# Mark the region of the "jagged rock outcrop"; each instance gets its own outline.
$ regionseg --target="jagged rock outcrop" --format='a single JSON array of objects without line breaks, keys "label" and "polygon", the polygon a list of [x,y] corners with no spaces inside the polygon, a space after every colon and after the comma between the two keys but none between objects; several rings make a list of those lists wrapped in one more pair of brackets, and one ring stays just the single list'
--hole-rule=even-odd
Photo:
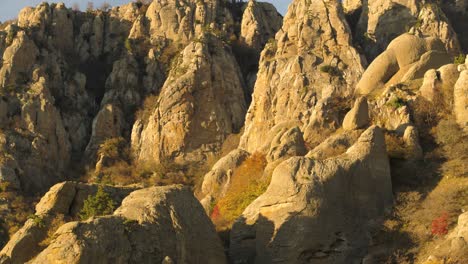
[{"label": "jagged rock outcrop", "polygon": [[409,31],[417,34],[423,37],[435,37],[441,39],[450,55],[458,55],[460,52],[460,45],[456,34],[447,18],[437,3],[429,3],[413,0],[385,0],[373,1],[365,0],[362,5],[362,12],[356,30],[356,39],[359,39],[368,59],[372,60],[378,56],[389,44],[394,39],[400,35]]},{"label": "jagged rock outcrop", "polygon": [[343,154],[344,152],[356,142],[363,131],[361,130],[352,130],[348,131],[340,132],[334,135],[332,135],[313,149],[308,152],[306,156],[307,157],[312,159],[323,160]]},{"label": "jagged rock outcrop", "polygon": [[201,1],[191,0],[170,0],[168,1],[153,1],[148,8],[146,14],[146,18],[149,23],[149,31],[152,42],[156,42],[162,39],[168,39],[172,41],[188,44],[191,40],[201,36],[207,27],[213,30],[223,30],[228,31],[233,30],[228,26],[233,24],[233,19],[230,12],[223,6],[219,0],[205,0]]},{"label": "jagged rock outcrop", "polygon": [[[57,224],[53,221],[61,221],[64,223],[68,219],[73,219],[77,217],[83,206],[85,200],[90,195],[95,195],[99,186],[73,182],[64,182],[53,186],[42,198],[36,206],[36,212],[34,216],[27,220],[23,227],[12,236],[10,240],[0,252],[0,263],[5,264],[9,264],[24,263],[34,258],[43,248],[43,242],[48,239],[48,235],[55,232],[54,228],[58,228]],[[109,195],[117,207],[121,202],[135,188],[129,188],[105,186],[104,191]]]},{"label": "jagged rock outcrop", "polygon": [[436,70],[432,69],[425,73],[423,83],[419,90],[420,95],[429,101],[434,102],[438,102],[439,99],[443,99],[447,102],[453,100],[453,88],[460,74],[455,64],[448,64],[443,66]]},{"label": "jagged rock outcrop", "polygon": [[106,104],[101,109],[93,121],[92,132],[90,140],[86,150],[87,155],[91,158],[95,158],[95,154],[99,147],[104,141],[108,139],[120,137],[122,135],[124,116],[118,105]]},{"label": "jagged rock outcrop", "polygon": [[24,84],[25,81],[27,81],[27,76],[31,73],[36,58],[39,54],[38,48],[36,46],[33,41],[32,42],[25,32],[21,31],[16,33],[16,37],[12,41],[11,45],[6,48],[3,54],[3,59],[2,66],[0,70],[0,87],[10,87],[15,86],[16,82],[20,82]]},{"label": "jagged rock outcrop", "polygon": [[364,128],[368,125],[370,121],[369,114],[369,110],[367,100],[365,97],[361,97],[356,100],[356,101],[353,108],[348,112],[343,121],[343,129],[348,130],[352,130]]},{"label": "jagged rock outcrop", "polygon": [[5,156],[9,159],[14,158],[11,162],[3,163],[3,169],[12,172],[16,172],[11,183],[15,185],[21,185],[22,189],[29,191],[45,190],[55,183],[63,179],[63,174],[69,163],[71,149],[67,131],[65,130],[63,122],[59,112],[55,105],[55,101],[48,88],[46,80],[42,77],[38,77],[37,82],[23,87],[29,92],[22,94],[18,94],[14,96],[9,95],[5,97],[7,106],[8,121],[12,120],[16,120],[16,127],[12,128],[8,126],[4,126],[2,133],[3,139],[0,147]]},{"label": "jagged rock outcrop", "polygon": [[148,123],[138,129],[133,129],[132,139],[136,157],[140,160],[173,161],[181,164],[194,163],[202,161],[218,152],[227,135],[238,132],[243,124],[246,109],[242,77],[235,59],[227,47],[213,35],[208,34],[198,41],[194,41],[183,50],[173,63],[169,76],[160,93],[157,105],[149,119],[143,121]]},{"label": "jagged rock outcrop", "polygon": [[343,0],[342,2],[345,13],[350,14],[357,11],[357,10],[362,9],[363,1],[361,0]]},{"label": "jagged rock outcrop", "polygon": [[366,245],[367,222],[379,217],[392,203],[392,192],[389,161],[386,153],[383,132],[377,127],[373,126],[364,132],[356,143],[343,154],[337,157],[321,161],[302,157],[291,158],[279,165],[274,171],[271,182],[266,192],[250,204],[234,225],[231,231],[230,255],[233,262],[262,263],[301,263],[321,260],[320,263],[350,263],[353,249]]},{"label": "jagged rock outcrop", "polygon": [[295,156],[303,156],[307,153],[306,148],[301,130],[297,126],[289,129],[283,129],[277,133],[271,142],[270,147],[266,155],[267,162],[273,162],[280,159],[283,159]]},{"label": "jagged rock outcrop", "polygon": [[463,70],[460,74],[459,78],[456,83],[454,87],[454,112],[457,122],[464,130],[468,130],[468,70]]},{"label": "jagged rock outcrop", "polygon": [[368,94],[374,91],[387,86],[410,80],[418,79],[423,77],[427,70],[432,69],[436,69],[451,62],[450,56],[448,56],[442,43],[439,39],[433,38],[422,38],[409,34],[403,34],[391,42],[388,46],[386,51],[381,54],[369,65],[358,84],[356,89],[358,94]]},{"label": "jagged rock outcrop", "polygon": [[241,40],[250,47],[260,51],[268,41],[275,36],[276,32],[282,27],[282,18],[273,5],[269,3],[263,3],[250,0],[245,8],[243,15],[241,29]]},{"label": "jagged rock outcrop", "polygon": [[390,131],[395,131],[402,136],[406,128],[412,124],[411,112],[408,106],[411,102],[415,100],[416,96],[397,86],[392,86],[388,88],[378,97],[375,100],[371,101],[369,105],[372,123]]},{"label": "jagged rock outcrop", "polygon": [[239,167],[250,155],[247,151],[240,149],[235,149],[228,154],[222,158],[218,160],[208,173],[204,176],[202,185],[201,190],[203,197],[201,200],[201,203],[207,212],[208,210],[209,212],[212,201],[221,197],[225,194],[230,183],[231,177],[235,169]]},{"label": "jagged rock outcrop", "polygon": [[292,2],[287,13],[281,30],[277,33],[275,41],[266,45],[261,57],[259,71],[253,95],[253,100],[246,118],[245,132],[242,137],[240,146],[250,152],[258,150],[265,145],[265,136],[274,126],[294,122],[298,123],[302,131],[310,123],[313,108],[319,99],[334,96],[343,96],[352,94],[355,86],[363,71],[361,57],[351,44],[350,30],[345,20],[340,4],[335,1],[309,1],[301,0]]},{"label": "jagged rock outcrop", "polygon": [[68,223],[60,227],[55,234],[52,242],[30,263],[166,263],[171,260],[175,263],[227,263],[221,244],[213,226],[200,205],[189,189],[178,186],[168,186],[166,187],[154,187],[133,192],[124,199],[121,206],[115,211],[113,215],[91,218],[86,221]]}]

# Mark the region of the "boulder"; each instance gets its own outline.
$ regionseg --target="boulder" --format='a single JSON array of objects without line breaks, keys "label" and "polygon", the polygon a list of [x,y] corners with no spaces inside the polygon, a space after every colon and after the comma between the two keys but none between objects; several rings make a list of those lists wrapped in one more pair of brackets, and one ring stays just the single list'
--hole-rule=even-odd
[{"label": "boulder", "polygon": [[[0,263],[5,264],[9,264],[24,263],[34,258],[43,248],[43,244],[51,233],[55,232],[59,227],[54,221],[58,220],[65,223],[67,219],[72,219],[77,217],[83,206],[84,202],[90,195],[95,195],[99,186],[73,182],[64,182],[55,185],[44,195],[36,206],[36,212],[34,216],[29,218],[23,226],[14,234],[6,245],[0,252]],[[104,186],[104,191],[109,194],[116,206],[120,205],[124,197],[134,190],[134,188]]]},{"label": "boulder", "polygon": [[365,95],[384,87],[406,81],[422,78],[428,69],[436,69],[446,64],[450,63],[450,58],[446,53],[441,41],[433,38],[422,38],[409,34],[403,34],[391,42],[388,46],[386,51],[381,54],[370,64],[357,85],[357,94]]},{"label": "boulder", "polygon": [[176,263],[226,263],[226,259],[219,239],[212,224],[200,205],[189,189],[178,186],[167,186],[165,187],[154,187],[133,192],[123,200],[122,205],[111,215],[91,218],[86,221],[68,223],[60,227],[55,234],[52,242],[30,263],[166,263],[171,260]]},{"label": "boulder", "polygon": [[367,104],[367,99],[365,97],[361,97],[356,100],[356,101],[353,108],[347,113],[343,121],[343,129],[348,130],[352,130],[364,128],[370,123],[368,103]]},{"label": "boulder", "polygon": [[280,159],[283,159],[295,156],[304,156],[307,152],[301,130],[297,126],[290,129],[285,129],[279,132],[273,139],[270,145],[270,149],[267,153],[266,158],[268,162],[273,162]]},{"label": "boulder", "polygon": [[353,261],[353,249],[368,246],[366,236],[369,221],[373,221],[384,213],[392,204],[392,191],[389,160],[386,151],[383,133],[378,127],[372,126],[363,133],[355,144],[340,156],[321,161],[303,157],[293,157],[280,164],[274,171],[270,185],[266,191],[246,208],[242,215],[235,223],[231,231],[230,252],[231,260],[235,263],[299,263],[318,261],[322,263],[349,263]]},{"label": "boulder", "polygon": [[306,157],[319,160],[324,160],[329,158],[338,156],[342,154],[357,141],[359,137],[362,133],[362,130],[353,130],[349,131],[338,132],[329,137],[324,141],[314,148],[307,153]]}]

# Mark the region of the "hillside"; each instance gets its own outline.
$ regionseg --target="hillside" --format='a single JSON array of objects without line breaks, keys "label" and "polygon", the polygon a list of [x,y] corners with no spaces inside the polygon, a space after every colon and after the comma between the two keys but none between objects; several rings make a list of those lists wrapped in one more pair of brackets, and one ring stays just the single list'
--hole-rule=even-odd
[{"label": "hillside", "polygon": [[79,11],[58,3],[24,8],[16,19],[0,26],[0,244],[0,264],[21,263],[388,263],[460,264],[468,261],[468,80],[467,1],[405,0],[293,0],[283,18],[270,3],[215,0],[134,1],[111,9]]}]

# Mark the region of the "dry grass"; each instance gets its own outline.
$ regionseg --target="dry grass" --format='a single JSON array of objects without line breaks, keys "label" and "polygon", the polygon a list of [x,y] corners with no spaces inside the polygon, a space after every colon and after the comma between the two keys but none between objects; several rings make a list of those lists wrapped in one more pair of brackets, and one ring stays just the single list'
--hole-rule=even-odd
[{"label": "dry grass", "polygon": [[254,153],[248,158],[234,171],[229,188],[225,196],[219,200],[213,209],[212,217],[211,217],[218,230],[224,230],[230,228],[235,220],[239,217],[247,206],[265,191],[269,184],[269,179],[265,179],[262,175],[267,164],[265,156],[259,153]]}]

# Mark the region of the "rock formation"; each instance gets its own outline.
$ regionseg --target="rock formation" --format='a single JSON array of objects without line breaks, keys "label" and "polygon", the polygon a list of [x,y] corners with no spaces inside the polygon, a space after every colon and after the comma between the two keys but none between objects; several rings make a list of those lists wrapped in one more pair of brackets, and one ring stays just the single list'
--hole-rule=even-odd
[{"label": "rock formation", "polygon": [[132,132],[137,134],[132,136],[135,140],[132,144],[136,146],[136,155],[140,160],[173,161],[183,164],[199,162],[205,160],[207,156],[216,154],[219,150],[227,135],[238,132],[242,126],[246,109],[242,77],[234,57],[219,39],[212,35],[208,34],[198,41],[194,41],[183,50],[173,63],[168,79],[161,90],[157,105],[149,119],[143,121],[148,123],[139,130],[135,129]]},{"label": "rock formation", "polygon": [[468,70],[463,70],[460,74],[460,76],[456,83],[454,87],[454,111],[457,122],[462,128],[467,129],[468,127]]},{"label": "rock formation", "polygon": [[[322,161],[298,157],[290,158],[275,169],[270,185],[265,193],[250,204],[232,228],[230,255],[234,262],[261,263],[270,263],[274,260],[279,263],[298,263],[309,262],[320,259],[321,263],[346,263],[350,261],[351,253],[350,249],[361,243],[365,243],[366,222],[382,214],[392,203],[392,198],[389,161],[386,154],[383,133],[378,127],[371,127],[362,134],[357,142],[343,154],[335,158]],[[352,216],[347,213],[353,212]]]},{"label": "rock formation", "polygon": [[435,37],[441,39],[448,52],[452,55],[458,55],[460,52],[460,45],[456,34],[447,18],[439,6],[433,3],[426,3],[414,0],[381,0],[377,1],[362,1],[362,11],[356,30],[356,38],[359,39],[368,59],[372,61],[376,57],[383,51],[392,40],[402,34],[410,31],[424,37]]},{"label": "rock formation", "polygon": [[351,110],[345,117],[343,121],[343,128],[346,130],[351,130],[363,128],[369,124],[369,111],[367,102],[366,98],[361,97],[357,99],[355,103],[353,108]]},{"label": "rock formation", "polygon": [[178,186],[168,186],[166,187],[154,187],[133,192],[124,199],[121,206],[112,215],[92,218],[79,222],[70,222],[60,227],[55,234],[52,242],[30,263],[56,263],[60,262],[75,263],[163,263],[170,260],[176,263],[226,263],[224,252],[213,226],[200,205],[189,189]]},{"label": "rock formation", "polygon": [[257,50],[261,50],[271,37],[273,39],[277,31],[281,28],[282,22],[282,18],[273,5],[269,3],[261,3],[251,0],[250,0],[245,8],[243,15],[241,29],[241,37],[242,41],[249,46]]},{"label": "rock formation", "polygon": [[[59,228],[53,224],[55,220],[66,222],[66,219],[73,219],[78,216],[83,206],[84,202],[90,195],[94,195],[98,189],[98,185],[91,185],[73,182],[64,182],[53,186],[42,198],[40,202],[36,205],[36,214],[28,220],[20,230],[16,232],[6,246],[0,252],[0,263],[4,264],[13,263],[24,263],[34,258],[42,249],[42,243],[47,240],[49,235],[55,232],[54,228]],[[135,189],[132,188],[118,188],[107,186],[103,188],[109,195],[117,207],[125,197]]]},{"label": "rock formation", "polygon": [[302,131],[310,122],[312,113],[310,109],[316,105],[319,99],[334,96],[343,96],[352,94],[355,85],[361,76],[363,64],[359,55],[351,44],[350,30],[345,20],[340,5],[334,1],[323,1],[295,1],[290,5],[289,10],[284,19],[282,28],[277,34],[274,42],[268,44],[262,53],[259,71],[253,94],[253,100],[246,117],[245,132],[241,140],[240,146],[250,152],[258,150],[265,144],[264,137],[273,126],[298,122]]},{"label": "rock formation", "polygon": [[414,79],[422,78],[427,70],[432,69],[436,69],[446,64],[452,63],[449,56],[448,56],[442,43],[439,39],[433,38],[422,38],[409,34],[403,34],[391,42],[388,46],[385,52],[379,55],[368,67],[357,85],[357,94],[368,94],[383,87]]}]

